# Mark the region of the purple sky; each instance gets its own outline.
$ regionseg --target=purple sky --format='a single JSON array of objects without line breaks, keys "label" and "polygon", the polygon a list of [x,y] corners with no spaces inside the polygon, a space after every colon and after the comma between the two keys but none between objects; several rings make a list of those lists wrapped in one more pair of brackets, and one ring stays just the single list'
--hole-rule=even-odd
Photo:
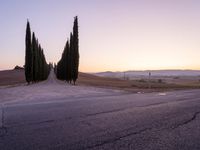
[{"label": "purple sky", "polygon": [[72,31],[73,21],[73,17],[79,15],[80,49],[80,70],[87,72],[105,71],[109,70],[113,71],[130,70],[161,69],[200,69],[200,0],[1,0],[0,5],[0,17],[1,21],[0,26],[0,70],[13,68],[16,65],[24,65],[25,37],[26,20],[29,18],[32,31],[34,31],[44,49],[47,61],[56,62],[59,60],[66,41]]}]

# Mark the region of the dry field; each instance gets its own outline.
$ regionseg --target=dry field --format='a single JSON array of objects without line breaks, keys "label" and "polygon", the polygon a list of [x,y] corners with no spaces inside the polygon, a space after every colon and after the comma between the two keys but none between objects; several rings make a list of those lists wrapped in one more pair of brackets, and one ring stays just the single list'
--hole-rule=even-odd
[{"label": "dry field", "polygon": [[[77,84],[87,86],[93,86],[105,88],[119,89],[133,92],[144,91],[144,92],[151,91],[173,90],[183,89],[200,88],[200,77],[153,77],[150,82],[150,85],[148,80],[149,79],[142,78],[144,79],[123,80],[123,79],[104,77],[99,77],[94,75],[83,73],[79,73],[79,78]],[[21,84],[25,84],[24,71],[25,70],[7,70],[3,71],[0,71],[0,86],[12,86]],[[149,85],[152,88],[150,89],[149,90]]]},{"label": "dry field", "polygon": [[25,82],[24,70],[20,70],[20,69],[18,70],[10,70],[0,71],[0,86],[15,85],[26,83]]}]

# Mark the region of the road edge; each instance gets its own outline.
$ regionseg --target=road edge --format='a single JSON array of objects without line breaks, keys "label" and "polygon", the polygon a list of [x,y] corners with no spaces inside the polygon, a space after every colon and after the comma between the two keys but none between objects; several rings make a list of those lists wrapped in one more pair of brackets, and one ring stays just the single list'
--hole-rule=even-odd
[{"label": "road edge", "polygon": [[1,105],[0,112],[0,128],[3,128],[4,120],[4,110],[3,105]]}]

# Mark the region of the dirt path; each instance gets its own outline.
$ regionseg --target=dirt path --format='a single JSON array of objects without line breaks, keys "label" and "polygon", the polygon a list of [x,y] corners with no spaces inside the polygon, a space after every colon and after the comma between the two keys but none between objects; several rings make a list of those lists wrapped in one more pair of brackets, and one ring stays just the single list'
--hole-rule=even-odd
[{"label": "dirt path", "polygon": [[121,94],[122,92],[118,90],[106,89],[93,87],[85,86],[74,86],[67,83],[66,82],[57,80],[53,71],[51,71],[50,75],[46,81],[40,82],[35,84],[18,86],[17,87],[5,88],[0,89],[0,97],[1,95],[0,103],[4,104],[17,103],[31,103],[46,102],[58,100],[65,100],[69,101],[77,98],[88,97],[108,96],[111,95]]}]

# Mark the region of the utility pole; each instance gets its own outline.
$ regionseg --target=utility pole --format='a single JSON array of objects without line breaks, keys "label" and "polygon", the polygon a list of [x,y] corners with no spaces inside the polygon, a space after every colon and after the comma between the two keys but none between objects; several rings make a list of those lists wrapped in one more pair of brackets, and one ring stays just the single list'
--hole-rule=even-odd
[{"label": "utility pole", "polygon": [[150,84],[151,80],[150,82],[151,78],[151,72],[149,72],[149,77],[148,81],[149,85],[148,83],[149,89],[151,89],[151,82]]}]

